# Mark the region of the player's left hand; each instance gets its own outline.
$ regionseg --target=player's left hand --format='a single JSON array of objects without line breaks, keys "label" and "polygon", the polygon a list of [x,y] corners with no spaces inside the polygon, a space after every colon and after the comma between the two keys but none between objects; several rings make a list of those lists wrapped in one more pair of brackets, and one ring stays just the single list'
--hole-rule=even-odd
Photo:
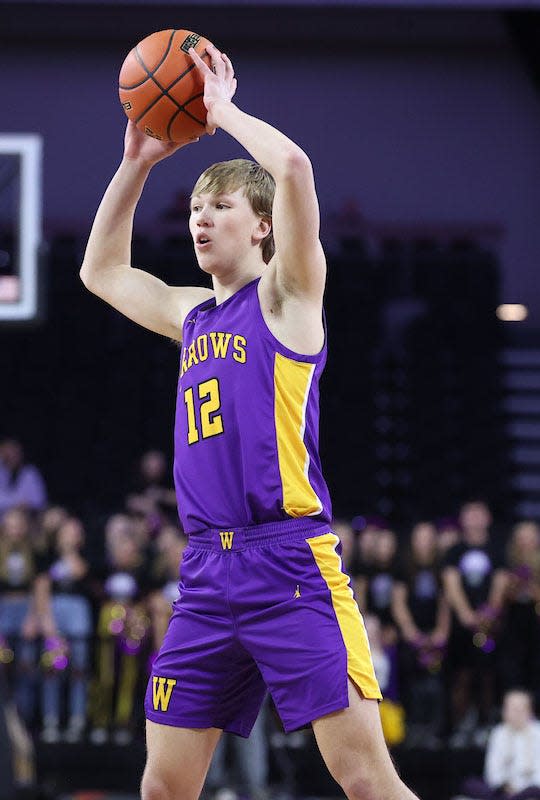
[{"label": "player's left hand", "polygon": [[213,45],[207,45],[207,52],[211,60],[211,68],[203,61],[193,48],[188,51],[204,81],[204,92],[203,101],[207,110],[207,121],[206,130],[211,136],[215,133],[217,126],[212,113],[212,105],[219,100],[230,101],[236,92],[237,84],[232,63],[226,54],[222,53]]}]

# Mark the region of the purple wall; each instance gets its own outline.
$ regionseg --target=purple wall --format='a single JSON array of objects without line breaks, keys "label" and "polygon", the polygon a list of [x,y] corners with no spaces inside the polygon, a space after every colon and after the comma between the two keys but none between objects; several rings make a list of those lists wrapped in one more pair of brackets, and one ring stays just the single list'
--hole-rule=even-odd
[{"label": "purple wall", "polygon": [[[232,52],[239,79],[238,103],[246,110],[262,116],[297,140],[309,152],[316,170],[323,214],[335,209],[346,196],[357,196],[368,220],[502,222],[506,232],[501,247],[504,267],[504,300],[529,303],[533,312],[532,324],[540,327],[540,295],[536,273],[540,258],[540,99],[516,55],[506,45],[463,49],[457,44],[446,49],[373,47],[318,57],[306,50],[287,56],[266,50],[255,53]],[[3,103],[0,132],[41,132],[45,138],[44,215],[52,224],[62,219],[87,230],[107,180],[121,157],[124,118],[116,96],[116,77],[125,52],[41,46],[2,48],[0,55]],[[200,171],[210,162],[239,155],[239,147],[223,132],[179,153],[169,167],[158,167],[149,182],[138,216],[139,225],[150,228],[179,187],[190,188]]]}]

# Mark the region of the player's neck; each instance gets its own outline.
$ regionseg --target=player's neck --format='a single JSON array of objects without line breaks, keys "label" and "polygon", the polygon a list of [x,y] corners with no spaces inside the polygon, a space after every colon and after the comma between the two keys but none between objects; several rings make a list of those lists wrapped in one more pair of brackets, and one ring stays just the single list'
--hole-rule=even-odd
[{"label": "player's neck", "polygon": [[258,260],[249,266],[244,265],[223,275],[212,275],[213,288],[215,293],[216,305],[219,305],[240,290],[244,286],[262,275],[265,266],[264,262]]}]

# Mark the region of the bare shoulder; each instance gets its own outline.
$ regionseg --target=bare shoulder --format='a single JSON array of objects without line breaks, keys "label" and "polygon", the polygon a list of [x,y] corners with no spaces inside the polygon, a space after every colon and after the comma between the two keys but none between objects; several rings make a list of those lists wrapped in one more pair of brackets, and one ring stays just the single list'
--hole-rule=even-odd
[{"label": "bare shoulder", "polygon": [[279,281],[275,259],[271,260],[263,273],[258,288],[259,301],[263,317],[272,334],[284,345],[290,349],[301,354],[312,355],[319,353],[324,343],[324,330],[322,318],[323,294],[308,297],[299,292],[291,292],[284,288]]},{"label": "bare shoulder", "polygon": [[184,320],[193,307],[213,297],[213,290],[201,287],[171,287],[151,273],[127,264],[120,264],[89,275],[81,268],[81,278],[88,289],[128,318],[147,329],[177,341],[181,340]]},{"label": "bare shoulder", "polygon": [[214,291],[204,287],[198,287],[184,286],[180,287],[172,286],[171,291],[182,311],[184,317],[196,306],[214,297]]},{"label": "bare shoulder", "polygon": [[185,321],[191,310],[200,304],[214,297],[213,290],[202,287],[176,287],[174,286],[169,288],[172,311],[176,320],[177,338],[181,337],[183,326]]}]

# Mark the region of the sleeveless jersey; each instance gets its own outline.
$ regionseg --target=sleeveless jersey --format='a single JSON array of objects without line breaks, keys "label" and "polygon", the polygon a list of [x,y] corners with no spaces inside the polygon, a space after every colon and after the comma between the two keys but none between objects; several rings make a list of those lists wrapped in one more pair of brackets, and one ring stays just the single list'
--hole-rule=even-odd
[{"label": "sleeveless jersey", "polygon": [[322,351],[314,356],[297,354],[280,343],[266,326],[259,303],[257,277],[218,306],[213,298],[193,308],[184,321],[176,411],[174,476],[180,516],[185,532],[190,534],[209,528],[230,528],[260,524],[307,516],[326,522],[331,521],[331,504],[328,489],[322,474],[318,447],[319,425],[319,380],[326,361],[326,336]]}]

